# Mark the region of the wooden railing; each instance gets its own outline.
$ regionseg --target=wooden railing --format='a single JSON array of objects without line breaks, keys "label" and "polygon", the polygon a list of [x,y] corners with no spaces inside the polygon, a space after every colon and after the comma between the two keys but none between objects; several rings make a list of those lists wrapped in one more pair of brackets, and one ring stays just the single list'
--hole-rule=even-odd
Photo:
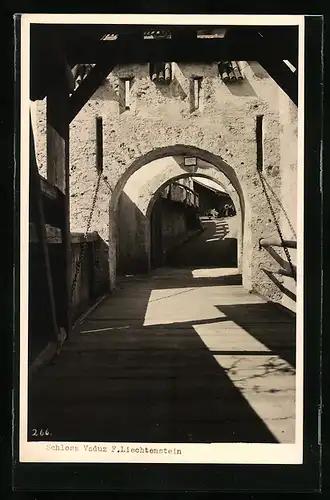
[{"label": "wooden railing", "polygon": [[[67,265],[65,196],[56,186],[37,174],[31,180],[29,231],[29,326],[31,332],[30,341],[30,360],[33,361],[49,342],[54,342],[62,338],[62,333],[67,331],[68,317],[70,322],[75,319],[101,294],[107,291],[108,283],[107,261],[108,257],[108,247],[96,233],[92,233],[87,236],[87,242],[84,254],[84,259],[78,275],[78,282],[71,301],[68,292],[68,281],[72,280],[78,259],[81,254],[84,238],[84,234],[74,233],[70,236],[71,259]],[[51,329],[43,317],[53,318],[53,325]],[[58,336],[56,340],[55,332]]]},{"label": "wooden railing", "polygon": [[[108,249],[104,242],[99,236],[97,232],[87,234],[87,241],[84,252],[84,258],[77,277],[77,283],[73,292],[71,305],[72,309],[72,318],[74,320],[87,309],[89,305],[93,302],[100,296],[108,290],[108,275],[107,271]],[[75,270],[82,251],[85,238],[84,233],[71,233],[71,276],[74,276]]]},{"label": "wooden railing", "polygon": [[280,237],[271,237],[267,238],[261,238],[259,241],[259,248],[265,248],[268,252],[280,266],[277,270],[262,269],[265,271],[289,277],[296,278],[296,267],[291,261],[291,263],[282,258],[272,247],[274,246],[278,247],[296,249],[297,247],[297,242],[294,240],[285,240],[281,241]]},{"label": "wooden railing", "polygon": [[187,186],[177,181],[175,181],[165,188],[164,192],[164,196],[168,199],[179,202],[184,203],[190,206],[199,207],[199,195],[193,190]]},{"label": "wooden railing", "polygon": [[270,237],[268,238],[261,238],[259,241],[259,245],[262,247],[267,248],[271,246],[284,247],[295,249],[297,248],[297,242],[293,240],[283,240],[283,244],[279,237]]}]

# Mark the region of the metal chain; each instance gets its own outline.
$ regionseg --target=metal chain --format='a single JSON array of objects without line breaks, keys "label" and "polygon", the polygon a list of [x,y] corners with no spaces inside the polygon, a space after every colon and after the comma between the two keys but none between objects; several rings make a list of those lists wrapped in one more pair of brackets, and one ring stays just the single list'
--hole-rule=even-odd
[{"label": "metal chain", "polygon": [[278,232],[281,240],[282,246],[284,250],[287,259],[291,268],[292,274],[295,280],[295,275],[296,275],[295,271],[291,258],[288,248],[286,247],[284,243],[284,239],[278,222],[272,205],[266,188],[265,185],[265,181],[261,172],[258,169],[258,172],[262,185],[268,204],[273,218]]},{"label": "metal chain", "polygon": [[97,179],[92,205],[88,220],[87,225],[86,231],[84,235],[84,239],[80,255],[76,265],[75,274],[72,283],[71,296],[73,296],[77,283],[79,272],[84,260],[85,251],[89,232],[96,203],[102,172],[100,172]]}]

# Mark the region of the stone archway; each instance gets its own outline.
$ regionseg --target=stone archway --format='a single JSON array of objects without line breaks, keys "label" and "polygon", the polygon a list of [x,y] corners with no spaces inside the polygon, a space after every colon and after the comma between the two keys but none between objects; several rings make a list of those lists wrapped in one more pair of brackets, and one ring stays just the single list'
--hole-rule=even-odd
[{"label": "stone archway", "polygon": [[[246,236],[248,226],[245,199],[242,187],[233,168],[216,155],[192,146],[177,145],[169,147],[160,148],[150,152],[133,162],[120,179],[115,187],[110,204],[110,230],[109,238],[110,260],[110,280],[111,288],[115,287],[116,271],[116,265],[118,261],[118,255],[124,255],[123,244],[119,253],[119,245],[124,237],[127,253],[124,258],[128,261],[134,262],[135,269],[141,272],[147,272],[150,268],[150,215],[153,204],[160,190],[163,186],[177,178],[194,175],[200,176],[211,179],[223,187],[232,199],[240,222],[240,232],[238,240],[238,258],[239,266],[246,284],[249,278],[249,258],[247,254],[249,247]],[[197,158],[197,165],[193,167],[186,166],[184,160],[187,156]]]}]

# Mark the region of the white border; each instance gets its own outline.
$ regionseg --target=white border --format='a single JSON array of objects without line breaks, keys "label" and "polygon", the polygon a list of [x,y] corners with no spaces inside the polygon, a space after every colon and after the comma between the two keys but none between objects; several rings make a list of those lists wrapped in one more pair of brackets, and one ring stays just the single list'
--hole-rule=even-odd
[{"label": "white border", "polygon": [[151,24],[159,25],[160,24],[181,25],[217,25],[221,26],[230,25],[282,25],[286,26],[293,25],[300,25],[304,17],[301,15],[226,15],[174,14],[22,14],[29,23],[70,24]]},{"label": "white border", "polygon": [[[120,463],[174,463],[261,464],[301,464],[303,460],[303,295],[303,253],[304,183],[304,30],[305,19],[303,15],[284,16],[280,15],[210,15],[102,14],[23,14],[21,20],[21,195],[20,292],[20,376],[19,399],[20,404],[19,421],[19,462]],[[297,363],[296,376],[296,442],[292,444],[216,443],[209,444],[151,443],[81,443],[27,442],[28,348],[28,310],[29,206],[29,118],[30,41],[29,36],[30,23],[69,24],[139,24],[204,25],[299,25],[299,69],[298,144],[298,186],[297,219],[298,246],[297,251],[297,344],[296,359]],[[118,452],[122,445],[133,448],[172,449],[173,453],[158,453]],[[50,446],[75,446],[77,451],[53,451]],[[108,450],[105,452],[85,451],[85,446],[102,446]],[[182,450],[180,456],[174,452],[178,449]],[[113,453],[113,446],[117,447]]]}]

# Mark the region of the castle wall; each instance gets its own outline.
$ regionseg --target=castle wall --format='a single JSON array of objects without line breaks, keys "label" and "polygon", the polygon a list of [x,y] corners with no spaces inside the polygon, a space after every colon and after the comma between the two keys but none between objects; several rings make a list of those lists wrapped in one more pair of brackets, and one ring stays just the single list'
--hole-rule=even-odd
[{"label": "castle wall", "polygon": [[[295,223],[296,206],[292,191],[296,187],[297,159],[295,106],[291,104],[282,91],[263,69],[256,63],[241,62],[244,80],[233,84],[224,84],[219,77],[217,64],[173,64],[173,81],[168,85],[160,85],[150,81],[148,65],[119,66],[114,69],[104,84],[97,91],[79,113],[70,126],[71,226],[73,231],[85,231],[96,180],[95,156],[95,116],[103,116],[104,174],[107,179],[102,181],[91,229],[98,232],[103,240],[109,244],[116,235],[116,213],[108,208],[113,196],[123,188],[132,172],[132,166],[153,151],[178,145],[190,146],[204,151],[230,166],[234,171],[244,196],[245,212],[243,243],[244,285],[250,289],[254,289],[272,300],[282,301],[282,294],[278,287],[266,276],[261,267],[275,267],[273,260],[266,251],[260,251],[258,244],[259,238],[278,234],[256,169],[256,115],[264,114],[264,174],[274,193],[285,202],[288,217]],[[37,103],[36,119],[38,126],[37,157],[41,174],[45,169],[45,103]],[[194,109],[195,101],[193,79],[196,75],[202,78],[199,109]],[[130,93],[130,109],[125,111],[124,78],[132,78]],[[110,275],[115,279],[116,253],[110,249],[109,257]],[[284,229],[286,223],[277,204],[275,210]]]}]

